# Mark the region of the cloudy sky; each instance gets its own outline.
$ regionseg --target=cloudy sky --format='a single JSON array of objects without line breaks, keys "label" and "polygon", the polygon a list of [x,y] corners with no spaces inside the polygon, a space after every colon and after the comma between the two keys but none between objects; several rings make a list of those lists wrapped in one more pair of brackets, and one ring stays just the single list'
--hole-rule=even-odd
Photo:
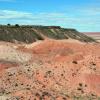
[{"label": "cloudy sky", "polygon": [[98,30],[100,33],[100,0],[0,0],[0,24],[8,24],[6,23],[14,24],[19,23],[17,24],[22,24],[43,25],[54,25],[61,26],[67,28],[75,28],[80,31],[87,32],[87,31],[91,32],[93,31],[97,32]]}]

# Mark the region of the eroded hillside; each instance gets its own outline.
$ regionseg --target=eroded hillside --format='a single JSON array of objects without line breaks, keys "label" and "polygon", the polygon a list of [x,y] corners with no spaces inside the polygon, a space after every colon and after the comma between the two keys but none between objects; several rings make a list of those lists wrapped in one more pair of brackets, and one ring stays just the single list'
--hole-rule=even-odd
[{"label": "eroded hillside", "polygon": [[55,39],[59,40],[63,39],[67,39],[71,38],[72,39],[76,39],[80,41],[89,42],[94,42],[95,40],[81,33],[74,29],[68,29],[62,28],[58,26],[20,26],[16,25],[18,26],[0,26],[0,41],[14,42],[15,43],[20,42],[31,43],[38,40],[42,40],[50,38],[51,39]]},{"label": "eroded hillside", "polygon": [[[9,43],[1,42],[0,45],[0,96],[0,100],[99,100],[100,94],[100,44],[98,43],[90,43],[92,44],[80,42],[76,40],[45,40],[43,41],[38,41],[31,44],[24,44],[22,45]],[[5,53],[2,55],[3,50]]]}]

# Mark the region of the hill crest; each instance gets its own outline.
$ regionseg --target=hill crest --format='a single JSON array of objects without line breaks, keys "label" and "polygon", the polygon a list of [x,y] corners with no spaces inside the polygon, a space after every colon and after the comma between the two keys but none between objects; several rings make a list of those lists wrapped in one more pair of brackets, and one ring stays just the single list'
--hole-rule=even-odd
[{"label": "hill crest", "polygon": [[16,24],[15,26],[11,25],[1,25],[0,28],[0,41],[15,42],[19,42],[30,43],[34,42],[38,40],[51,39],[61,40],[64,39],[69,39],[69,38],[78,40],[84,42],[95,42],[95,40],[81,33],[74,29],[62,28],[59,26],[44,26],[26,25],[26,26],[24,25],[20,26]]}]

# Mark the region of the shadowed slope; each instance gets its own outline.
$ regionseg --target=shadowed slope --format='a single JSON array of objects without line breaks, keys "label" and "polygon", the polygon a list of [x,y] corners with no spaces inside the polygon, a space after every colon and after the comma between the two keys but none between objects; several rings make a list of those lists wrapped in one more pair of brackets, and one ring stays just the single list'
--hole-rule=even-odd
[{"label": "shadowed slope", "polygon": [[70,39],[68,38],[75,39],[81,41],[88,42],[92,42],[96,41],[91,38],[79,32],[74,29],[68,29],[62,28],[58,26],[0,26],[0,39],[1,41],[14,42],[21,42],[30,43],[34,42],[38,40],[42,40],[50,38],[53,39],[61,40],[62,39]]}]

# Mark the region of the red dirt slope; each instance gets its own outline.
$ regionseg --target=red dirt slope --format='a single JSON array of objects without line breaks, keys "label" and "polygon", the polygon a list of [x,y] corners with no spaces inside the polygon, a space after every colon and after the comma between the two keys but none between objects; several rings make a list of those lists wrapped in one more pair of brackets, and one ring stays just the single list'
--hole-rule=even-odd
[{"label": "red dirt slope", "polygon": [[[9,50],[9,54],[14,55],[12,56],[13,57],[5,56],[9,58],[0,57],[1,63],[0,61],[1,68],[2,66],[2,59],[5,60],[5,65],[8,60],[14,60],[14,63],[16,63],[16,66],[13,65],[13,67],[8,64],[9,68],[3,67],[0,73],[0,99],[3,100],[55,100],[81,100],[79,99],[86,100],[90,100],[88,99],[94,100],[98,100],[98,99],[100,95],[100,44],[98,43],[83,43],[73,40],[67,40],[69,41],[63,40],[43,40],[45,41],[40,41],[32,44],[26,45],[27,44],[20,45],[16,45],[16,48],[13,47],[13,44],[9,44],[7,46],[6,43],[3,43],[3,46],[11,50]],[[1,51],[5,49],[0,48]],[[25,57],[25,60],[22,58]],[[22,54],[21,56],[20,58],[20,54]],[[11,52],[12,49],[13,52]]]}]

